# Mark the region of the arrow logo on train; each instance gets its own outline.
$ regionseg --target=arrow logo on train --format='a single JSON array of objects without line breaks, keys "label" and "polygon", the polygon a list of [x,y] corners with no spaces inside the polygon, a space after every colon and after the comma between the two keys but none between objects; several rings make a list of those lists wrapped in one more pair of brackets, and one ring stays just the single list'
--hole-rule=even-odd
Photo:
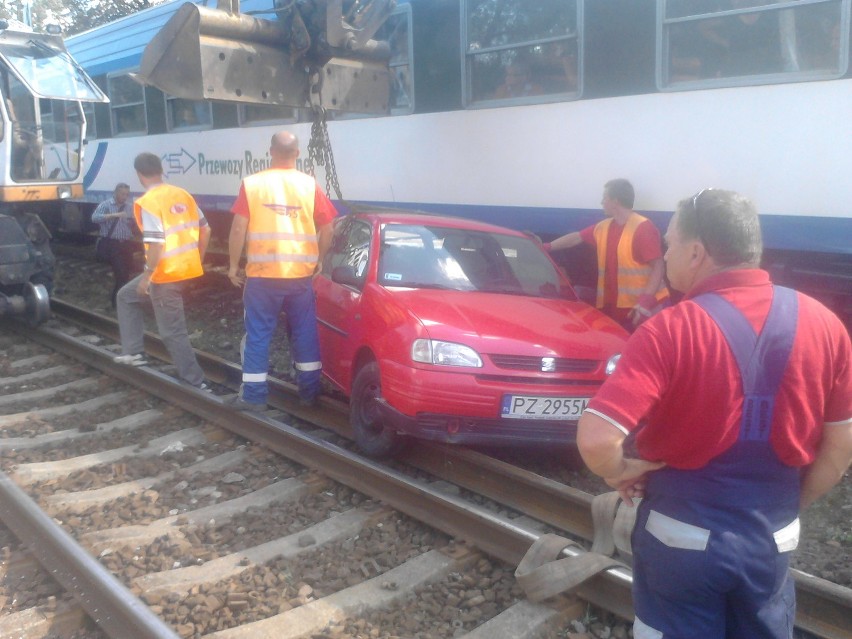
[{"label": "arrow logo on train", "polygon": [[191,154],[182,147],[180,152],[170,153],[165,154],[161,158],[163,162],[166,174],[184,174],[197,163],[196,157]]}]

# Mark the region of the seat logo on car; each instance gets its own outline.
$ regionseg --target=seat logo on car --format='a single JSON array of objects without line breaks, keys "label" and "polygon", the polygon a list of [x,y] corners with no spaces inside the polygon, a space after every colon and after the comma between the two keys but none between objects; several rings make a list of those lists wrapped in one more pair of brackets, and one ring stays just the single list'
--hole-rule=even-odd
[{"label": "seat logo on car", "polygon": [[556,358],[550,357],[544,357],[541,361],[541,372],[556,372]]}]

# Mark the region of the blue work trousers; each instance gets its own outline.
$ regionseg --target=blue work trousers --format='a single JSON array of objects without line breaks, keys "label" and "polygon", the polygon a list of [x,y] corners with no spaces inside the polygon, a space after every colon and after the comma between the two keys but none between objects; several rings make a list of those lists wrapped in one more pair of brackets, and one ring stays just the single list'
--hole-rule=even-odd
[{"label": "blue work trousers", "polygon": [[632,539],[635,611],[634,638],[644,639],[788,639],[792,637],[795,612],[794,582],[788,571],[790,552],[798,540],[798,522],[794,508],[779,506],[740,506],[716,507],[696,499],[676,497],[649,486],[647,496],[641,503]]},{"label": "blue work trousers", "polygon": [[251,403],[266,403],[268,394],[267,374],[269,366],[269,347],[282,310],[286,313],[289,329],[291,359],[295,368],[300,399],[310,401],[320,394],[321,363],[312,278],[250,278],[246,280],[244,295],[246,340],[243,354],[242,399]]}]

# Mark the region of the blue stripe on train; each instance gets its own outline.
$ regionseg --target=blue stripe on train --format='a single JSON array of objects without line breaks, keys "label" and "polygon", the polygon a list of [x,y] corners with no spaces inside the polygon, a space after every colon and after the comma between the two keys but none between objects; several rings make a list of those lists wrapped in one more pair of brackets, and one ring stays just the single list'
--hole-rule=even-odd
[{"label": "blue stripe on train", "polygon": [[[602,220],[601,209],[578,209],[439,204],[368,202],[373,205],[419,210],[429,212],[471,218],[520,230],[529,230],[547,240],[569,232],[578,230]],[[852,217],[821,217],[782,215],[760,215],[764,244],[766,249],[805,251],[852,255]],[[664,233],[672,214],[664,211],[640,211],[646,216]]]},{"label": "blue stripe on train", "polygon": [[[602,216],[600,209],[571,209],[536,207],[512,207],[468,205],[378,202],[356,202],[360,204],[414,210],[469,218],[521,230],[531,231],[548,240],[565,233],[582,229],[601,220]],[[760,217],[765,249],[829,253],[852,256],[852,217],[841,218],[792,216],[788,215],[764,215]],[[197,195],[197,202],[204,212],[229,212],[236,196],[206,195]],[[664,233],[672,213],[660,211],[641,211]],[[342,202],[335,201],[336,207],[343,215],[347,210]],[[103,192],[107,197],[112,192]]]},{"label": "blue stripe on train", "polygon": [[93,158],[89,165],[89,167],[85,174],[83,184],[84,190],[88,190],[89,186],[94,182],[103,164],[106,154],[108,146],[108,142],[99,142]]}]

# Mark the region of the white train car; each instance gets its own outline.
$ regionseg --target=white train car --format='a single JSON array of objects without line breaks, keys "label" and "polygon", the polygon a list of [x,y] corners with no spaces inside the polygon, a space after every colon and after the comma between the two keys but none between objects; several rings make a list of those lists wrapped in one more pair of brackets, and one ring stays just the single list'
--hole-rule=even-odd
[{"label": "white train car", "polygon": [[[761,213],[767,264],[779,280],[816,294],[848,319],[852,312],[852,125],[852,75],[849,68],[851,0],[409,0],[402,0],[380,35],[391,44],[392,97],[387,116],[337,115],[329,122],[329,133],[345,200],[457,214],[535,232],[546,239],[600,220],[599,204],[603,183],[616,176],[630,179],[637,191],[636,207],[664,228],[677,202],[708,186],[738,190],[755,200]],[[270,135],[285,126],[299,135],[306,158],[311,116],[309,109],[186,101],[133,82],[143,48],[181,3],[169,2],[68,39],[68,49],[109,95],[112,103],[90,108],[86,184],[89,204],[107,196],[117,182],[136,183],[131,164],[136,153],[147,149],[163,156],[169,179],[191,191],[221,230],[243,177],[267,166]],[[591,277],[591,261],[579,251],[563,256],[568,272],[582,283]],[[243,12],[269,10],[274,0],[243,0]]]}]

